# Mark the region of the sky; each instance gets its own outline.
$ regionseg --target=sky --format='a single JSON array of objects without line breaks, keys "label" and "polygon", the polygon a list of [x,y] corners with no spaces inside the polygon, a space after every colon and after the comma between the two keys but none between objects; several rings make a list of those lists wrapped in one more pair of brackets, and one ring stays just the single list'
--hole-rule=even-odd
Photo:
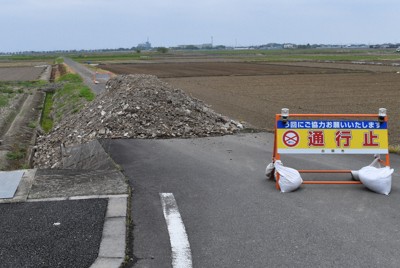
[{"label": "sky", "polygon": [[258,45],[270,43],[323,44],[367,44],[400,43],[400,15],[400,1],[396,0],[246,0],[203,0],[199,1],[185,0],[15,0],[0,0],[0,52],[35,51],[68,50],[76,49],[127,48],[134,47],[149,40],[153,47],[162,46],[168,47],[180,45],[213,43],[213,45],[239,46]]}]

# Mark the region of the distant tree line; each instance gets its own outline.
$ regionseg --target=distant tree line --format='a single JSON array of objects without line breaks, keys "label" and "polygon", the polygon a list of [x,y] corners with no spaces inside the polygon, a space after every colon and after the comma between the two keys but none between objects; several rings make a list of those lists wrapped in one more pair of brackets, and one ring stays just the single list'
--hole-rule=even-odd
[{"label": "distant tree line", "polygon": [[33,55],[56,54],[67,54],[90,53],[115,52],[131,52],[141,53],[142,50],[151,51],[156,51],[160,53],[166,53],[170,50],[214,50],[237,49],[282,49],[286,48],[297,49],[304,49],[327,48],[360,48],[383,49],[395,49],[400,47],[400,43],[389,43],[369,45],[363,44],[338,45],[326,44],[297,44],[287,43],[283,44],[277,43],[269,43],[267,44],[254,46],[236,47],[221,45],[213,46],[212,44],[196,45],[191,44],[174,47],[166,48],[168,47],[157,47],[149,49],[144,49],[137,46],[129,48],[110,48],[100,49],[64,50],[42,51],[30,51],[8,52],[0,52],[0,55]]}]

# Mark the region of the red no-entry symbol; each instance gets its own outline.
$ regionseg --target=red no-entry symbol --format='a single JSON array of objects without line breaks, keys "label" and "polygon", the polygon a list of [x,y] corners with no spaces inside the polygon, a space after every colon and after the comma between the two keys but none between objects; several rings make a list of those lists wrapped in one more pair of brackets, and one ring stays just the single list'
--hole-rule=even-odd
[{"label": "red no-entry symbol", "polygon": [[299,142],[299,136],[297,132],[290,130],[288,131],[286,131],[283,135],[283,142],[286,146],[291,147],[292,147],[296,146]]}]

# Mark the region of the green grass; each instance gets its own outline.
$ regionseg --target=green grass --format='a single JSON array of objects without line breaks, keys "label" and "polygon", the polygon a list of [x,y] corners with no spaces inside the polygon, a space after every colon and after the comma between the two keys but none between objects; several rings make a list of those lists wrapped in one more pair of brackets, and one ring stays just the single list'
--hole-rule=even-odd
[{"label": "green grass", "polygon": [[76,74],[69,73],[62,76],[57,79],[57,82],[64,82],[62,81],[73,83],[82,83],[83,81],[83,79],[77,74]]},{"label": "green grass", "polygon": [[54,62],[56,63],[54,64],[62,64],[64,61],[65,60],[61,57],[57,57],[59,58],[56,58]]},{"label": "green grass", "polygon": [[86,86],[82,86],[84,87],[81,87],[79,92],[79,96],[84,98],[88,101],[90,101],[94,100],[95,96],[95,95],[91,90],[91,89]]},{"label": "green grass", "polygon": [[41,80],[37,80],[39,81],[8,81],[0,82],[0,92],[5,89],[9,89],[15,87],[21,87],[30,88],[43,86],[47,84],[48,82]]},{"label": "green grass", "polygon": [[118,53],[114,52],[116,53],[109,53],[89,54],[71,55],[71,58],[76,61],[81,62],[93,62],[104,61],[125,60],[135,60],[142,59],[144,55],[151,54],[149,53],[144,54],[143,52],[139,53],[135,52],[128,52]]},{"label": "green grass", "polygon": [[21,94],[28,92],[32,95],[32,91],[27,91],[24,89],[30,89],[40,87],[46,84],[48,82],[42,81],[8,81],[4,82],[0,82],[0,107],[4,107],[8,105],[9,104],[9,100],[16,96],[16,95]]},{"label": "green grass", "polygon": [[[8,82],[0,82],[0,107],[4,107],[8,105],[9,104],[9,100],[13,98],[15,95],[23,93],[25,91],[21,88],[18,88],[19,86],[14,87],[12,83]],[[17,89],[15,88],[16,87],[17,87]]]},{"label": "green grass", "polygon": [[[69,103],[70,102],[78,102],[81,97],[87,101],[91,101],[95,98],[95,94],[92,92],[90,88],[86,86],[82,83],[66,83],[56,94],[56,98],[67,98]],[[60,106],[64,106],[68,103],[61,103]]]},{"label": "green grass", "polygon": [[[210,55],[222,57],[239,57],[251,61],[264,61],[277,62],[284,61],[282,62],[293,61],[374,61],[395,60],[399,60],[400,56],[392,51],[393,49],[384,50],[372,49],[347,49],[345,48],[341,49],[335,48],[337,49],[288,49],[266,50],[220,50],[198,51],[197,54]],[[186,54],[190,52],[182,52]]]},{"label": "green grass", "polygon": [[80,111],[85,104],[89,101],[94,101],[95,95],[90,88],[83,84],[83,80],[80,76],[76,74],[69,73],[60,77],[56,82],[62,82],[63,84],[62,88],[56,91],[53,96],[52,111],[53,109],[53,116],[52,120],[54,120],[53,124],[60,122],[64,116],[72,113],[76,113]]},{"label": "green grass", "polygon": [[362,55],[356,54],[325,54],[327,55],[321,54],[289,54],[285,55],[267,55],[259,60],[268,61],[277,61],[275,62],[281,61],[285,62],[296,61],[379,61],[392,60],[396,60],[400,59],[400,57],[395,55],[372,55],[360,54]]},{"label": "green grass", "polygon": [[54,60],[57,56],[53,55],[42,55],[38,54],[40,55],[15,55],[3,56],[0,58],[4,60],[19,61],[48,61],[53,62]]},{"label": "green grass", "polygon": [[42,118],[40,123],[43,130],[47,133],[52,129],[54,122],[52,116],[51,118],[51,114],[53,103],[53,99],[54,93],[52,92],[47,92],[46,95],[44,105],[44,107],[42,111]]}]

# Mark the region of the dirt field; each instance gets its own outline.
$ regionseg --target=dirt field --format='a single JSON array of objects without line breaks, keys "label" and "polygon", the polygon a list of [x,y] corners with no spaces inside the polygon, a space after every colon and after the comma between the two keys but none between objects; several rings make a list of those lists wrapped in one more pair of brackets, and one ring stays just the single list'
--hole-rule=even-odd
[{"label": "dirt field", "polygon": [[218,112],[249,123],[258,129],[273,130],[274,114],[279,113],[282,107],[289,108],[291,113],[377,113],[380,107],[388,108],[389,122],[389,137],[391,146],[400,144],[400,72],[400,67],[350,64],[320,63],[269,64],[259,63],[219,63],[180,63],[107,65],[101,67],[116,73],[140,73],[155,74],[174,86],[180,88],[211,105],[213,109]]},{"label": "dirt field", "polygon": [[100,65],[99,67],[110,71],[117,74],[130,73],[154,74],[160,78],[191,77],[232,76],[254,76],[271,75],[310,74],[329,74],[353,72],[364,72],[358,70],[330,68],[296,66],[284,65],[277,65],[261,63],[231,62],[197,62],[183,63],[170,62],[168,63],[125,64],[118,64]]},{"label": "dirt field", "polygon": [[45,68],[46,67],[0,67],[0,81],[30,81],[37,80],[39,77],[43,72]]}]

